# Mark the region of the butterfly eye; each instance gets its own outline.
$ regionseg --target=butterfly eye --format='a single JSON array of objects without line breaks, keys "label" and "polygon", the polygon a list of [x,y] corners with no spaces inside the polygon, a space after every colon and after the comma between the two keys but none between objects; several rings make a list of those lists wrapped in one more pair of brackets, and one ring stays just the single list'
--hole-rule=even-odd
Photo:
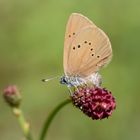
[{"label": "butterfly eye", "polygon": [[75,47],[73,47],[73,50],[75,50]]},{"label": "butterfly eye", "polygon": [[89,49],[92,51],[93,51],[93,48]]},{"label": "butterfly eye", "polygon": [[91,45],[91,42],[89,42],[89,45]]},{"label": "butterfly eye", "polygon": [[94,54],[91,55],[94,56]]},{"label": "butterfly eye", "polygon": [[98,54],[97,58],[101,57],[99,56]]}]

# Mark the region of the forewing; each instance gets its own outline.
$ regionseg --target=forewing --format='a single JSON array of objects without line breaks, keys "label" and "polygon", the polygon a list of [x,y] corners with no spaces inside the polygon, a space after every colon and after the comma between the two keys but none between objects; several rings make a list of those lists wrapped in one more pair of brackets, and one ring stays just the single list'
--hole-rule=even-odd
[{"label": "forewing", "polygon": [[64,45],[64,59],[63,57],[64,61],[63,59],[64,63],[63,61],[64,68],[64,72],[66,72],[68,68],[68,56],[70,52],[71,47],[70,45],[73,39],[77,36],[78,32],[84,28],[90,26],[96,27],[95,24],[86,17],[82,15],[77,13],[73,13],[69,18],[66,28],[65,38]]}]

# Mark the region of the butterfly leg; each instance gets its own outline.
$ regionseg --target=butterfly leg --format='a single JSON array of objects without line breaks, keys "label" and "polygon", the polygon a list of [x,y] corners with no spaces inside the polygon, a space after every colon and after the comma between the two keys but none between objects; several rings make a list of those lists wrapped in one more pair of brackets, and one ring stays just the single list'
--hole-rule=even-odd
[{"label": "butterfly leg", "polygon": [[87,87],[87,83],[85,79],[83,82],[83,86]]},{"label": "butterfly leg", "polygon": [[71,89],[70,86],[67,86],[69,91],[70,96],[72,96],[72,94],[73,94]]},{"label": "butterfly leg", "polygon": [[78,91],[79,93],[79,89],[78,86],[74,86],[75,91]]}]

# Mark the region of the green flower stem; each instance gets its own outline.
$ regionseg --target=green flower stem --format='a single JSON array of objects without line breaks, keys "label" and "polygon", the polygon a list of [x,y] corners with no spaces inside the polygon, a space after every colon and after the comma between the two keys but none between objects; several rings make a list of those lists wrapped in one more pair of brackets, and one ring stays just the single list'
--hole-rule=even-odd
[{"label": "green flower stem", "polygon": [[23,113],[21,109],[16,107],[17,108],[13,108],[13,112],[17,119],[22,129],[23,133],[27,140],[33,140],[33,139],[30,132],[30,127],[29,123],[25,120]]},{"label": "green flower stem", "polygon": [[68,99],[64,101],[57,106],[50,114],[46,120],[42,129],[40,136],[40,140],[45,140],[45,138],[47,135],[48,130],[51,123],[54,118],[61,108],[62,108],[66,105],[71,102],[71,99]]}]

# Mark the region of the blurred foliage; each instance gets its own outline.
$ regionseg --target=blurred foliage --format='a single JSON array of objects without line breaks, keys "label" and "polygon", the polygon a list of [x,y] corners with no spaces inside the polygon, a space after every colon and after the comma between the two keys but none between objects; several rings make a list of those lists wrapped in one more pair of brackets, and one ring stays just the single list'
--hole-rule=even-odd
[{"label": "blurred foliage", "polygon": [[[38,134],[42,124],[48,113],[59,103],[68,97],[68,89],[64,86],[59,84],[59,80],[52,81],[45,84],[41,82],[41,79],[63,74],[63,66],[62,62],[63,56],[63,46],[65,27],[68,18],[71,13],[76,12],[81,13],[88,17],[108,34],[112,43],[113,53],[114,54],[112,62],[106,68],[101,71],[104,80],[103,82],[103,86],[111,90],[117,101],[117,109],[110,118],[100,121],[93,121],[84,115],[78,110],[71,105],[66,106],[58,115],[52,125],[49,132],[49,140],[85,140],[85,138],[89,140],[126,140],[140,140],[140,131],[140,111],[138,108],[140,104],[139,100],[140,96],[139,91],[139,85],[140,81],[138,72],[140,67],[140,54],[139,56],[140,48],[139,38],[140,32],[140,20],[139,16],[140,12],[140,0],[84,0],[62,0],[58,1],[54,0],[0,0],[0,89],[2,89],[9,84],[17,84],[21,90],[23,98],[22,107],[25,112],[28,119],[31,123],[35,136]],[[11,114],[10,110],[0,97],[0,140],[21,140],[21,132],[15,118]]]}]

